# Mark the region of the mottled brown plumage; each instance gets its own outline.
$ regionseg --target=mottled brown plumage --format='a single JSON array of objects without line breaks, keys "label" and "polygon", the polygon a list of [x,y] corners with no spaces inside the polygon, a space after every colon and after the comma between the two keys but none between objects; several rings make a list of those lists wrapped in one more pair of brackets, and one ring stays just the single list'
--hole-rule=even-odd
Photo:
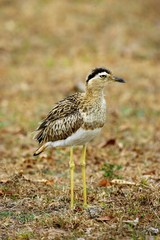
[{"label": "mottled brown plumage", "polygon": [[[70,136],[74,133],[81,127],[86,130],[90,129],[92,130],[95,128],[102,128],[105,122],[106,111],[107,110],[101,107],[101,100],[97,95],[97,99],[92,102],[92,97],[89,92],[89,96],[83,93],[76,93],[64,99],[57,103],[49,113],[45,119],[41,122],[39,126],[36,130],[36,135],[33,137],[39,142],[40,146],[47,142],[51,141],[53,142],[59,140],[65,139]],[[92,121],[88,122],[84,120],[92,114]]]},{"label": "mottled brown plumage", "polygon": [[79,129],[82,124],[83,120],[81,115],[79,111],[79,107],[82,98],[80,93],[76,93],[58,102],[49,113],[47,117],[44,119],[36,130],[37,132],[35,136],[34,137],[41,145],[47,142],[51,141],[53,142],[59,140],[65,139],[73,133],[78,129]]}]

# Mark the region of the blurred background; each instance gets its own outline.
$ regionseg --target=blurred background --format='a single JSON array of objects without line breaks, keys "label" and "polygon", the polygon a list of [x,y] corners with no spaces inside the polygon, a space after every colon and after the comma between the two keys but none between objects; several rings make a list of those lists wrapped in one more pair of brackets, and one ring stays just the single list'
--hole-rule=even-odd
[{"label": "blurred background", "polygon": [[[0,0],[0,133],[0,196],[1,200],[0,213],[0,238],[5,239],[61,239],[65,236],[69,239],[153,239],[158,232],[159,218],[158,207],[160,160],[160,74],[159,66],[160,58],[160,0],[154,0],[91,0]],[[106,97],[108,108],[107,122],[100,136],[87,146],[87,171],[88,203],[96,207],[88,214],[82,207],[82,188],[80,162],[80,147],[74,149],[74,159],[76,164],[75,183],[76,208],[72,214],[69,209],[70,196],[69,173],[69,148],[57,148],[42,154],[36,158],[32,156],[38,144],[32,139],[32,134],[38,123],[52,108],[53,104],[66,96],[84,88],[85,79],[91,69],[100,66],[108,68],[117,76],[124,78],[127,84],[111,84],[106,87]],[[124,185],[111,182],[118,178],[124,179]],[[100,216],[99,220],[94,219]]]},{"label": "blurred background", "polygon": [[[122,77],[128,82],[124,85],[116,84],[109,85],[106,91],[106,97],[108,104],[108,121],[98,142],[117,138],[121,143],[130,148],[136,144],[146,146],[153,144],[155,148],[154,157],[159,150],[155,145],[160,134],[160,96],[159,70],[160,50],[159,46],[160,34],[160,22],[159,15],[160,5],[158,0],[141,0],[137,2],[125,0],[121,1],[116,0],[86,1],[30,0],[26,1],[20,0],[0,0],[0,79],[1,121],[0,125],[2,133],[1,137],[1,156],[7,163],[16,164],[19,160],[23,161],[25,156],[30,156],[37,145],[31,138],[30,133],[36,128],[38,123],[52,107],[55,102],[68,95],[83,88],[86,76],[92,68],[99,66],[107,67],[116,75]],[[3,174],[10,170],[8,164],[3,170]],[[107,150],[102,154],[104,157]],[[113,160],[117,161],[114,155]]]}]

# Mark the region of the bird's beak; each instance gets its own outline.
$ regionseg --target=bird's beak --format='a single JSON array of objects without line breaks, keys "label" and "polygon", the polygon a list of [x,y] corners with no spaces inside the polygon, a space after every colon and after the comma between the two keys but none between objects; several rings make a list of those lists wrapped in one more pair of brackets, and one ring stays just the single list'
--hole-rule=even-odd
[{"label": "bird's beak", "polygon": [[112,81],[121,82],[119,83],[124,83],[127,82],[123,79],[118,77],[112,76],[111,77]]}]

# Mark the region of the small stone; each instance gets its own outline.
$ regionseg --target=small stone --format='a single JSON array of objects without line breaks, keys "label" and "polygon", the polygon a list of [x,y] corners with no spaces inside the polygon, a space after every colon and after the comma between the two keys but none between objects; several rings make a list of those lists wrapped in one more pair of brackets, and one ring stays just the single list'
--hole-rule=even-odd
[{"label": "small stone", "polygon": [[91,207],[87,209],[89,210],[88,211],[91,218],[95,218],[99,217],[102,211],[102,209],[97,207]]}]

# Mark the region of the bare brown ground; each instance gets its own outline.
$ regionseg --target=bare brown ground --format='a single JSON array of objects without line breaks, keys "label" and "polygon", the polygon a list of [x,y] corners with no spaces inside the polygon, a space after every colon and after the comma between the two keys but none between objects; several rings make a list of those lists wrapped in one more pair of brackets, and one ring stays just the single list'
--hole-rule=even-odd
[{"label": "bare brown ground", "polygon": [[[160,82],[158,68],[160,57],[159,45],[160,39],[160,26],[159,15],[160,5],[158,0],[122,1],[104,1],[80,1],[50,0],[42,1],[30,0],[26,1],[18,0],[0,0],[0,97],[1,101],[0,118],[0,141],[0,239],[80,239],[159,239],[160,223],[159,201],[160,171]],[[90,205],[87,211],[82,208],[82,189],[81,172],[79,163],[80,149],[75,148],[76,176],[75,182],[76,206],[74,212],[69,209],[70,196],[69,183],[69,149],[55,149],[37,158],[31,157],[37,146],[32,139],[31,133],[36,127],[38,122],[52,107],[53,103],[75,91],[79,82],[84,82],[85,77],[92,68],[97,66],[104,66],[110,69],[117,75],[126,79],[128,84],[113,84],[108,86],[106,90],[106,97],[108,104],[108,118],[107,123],[100,137],[95,140],[88,146],[87,159],[87,171],[88,201]],[[117,178],[123,178],[124,184],[118,184],[113,181]],[[135,183],[130,185],[126,182]]]}]

